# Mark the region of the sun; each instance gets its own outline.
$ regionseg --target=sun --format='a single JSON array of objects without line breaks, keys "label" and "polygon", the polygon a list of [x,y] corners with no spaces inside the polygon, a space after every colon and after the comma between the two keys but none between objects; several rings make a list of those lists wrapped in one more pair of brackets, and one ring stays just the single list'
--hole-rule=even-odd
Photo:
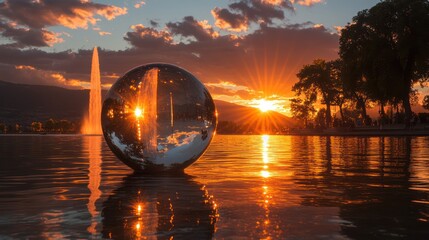
[{"label": "sun", "polygon": [[137,107],[136,106],[134,113],[136,117],[137,118],[138,118],[142,117],[143,113],[143,110],[141,108]]},{"label": "sun", "polygon": [[275,109],[274,103],[270,101],[264,100],[266,99],[262,99],[258,101],[260,102],[259,103],[258,107],[261,112],[265,112],[270,111]]}]

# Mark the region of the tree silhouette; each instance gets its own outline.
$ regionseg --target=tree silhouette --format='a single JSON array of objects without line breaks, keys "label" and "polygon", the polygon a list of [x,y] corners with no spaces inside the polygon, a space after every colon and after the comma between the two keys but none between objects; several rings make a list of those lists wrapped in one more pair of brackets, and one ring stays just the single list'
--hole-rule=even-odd
[{"label": "tree silhouette", "polygon": [[305,99],[304,100],[300,98],[294,98],[290,100],[291,102],[290,106],[292,114],[296,118],[304,121],[304,126],[307,127],[308,123],[308,121],[316,111],[313,105],[315,105],[314,104],[316,100],[316,95],[314,94],[307,94]]},{"label": "tree silhouette", "polygon": [[346,68],[355,68],[355,71],[348,71],[354,86],[364,85],[369,96],[379,101],[382,105],[388,101],[394,101],[398,99],[402,102],[406,116],[406,127],[410,127],[411,111],[410,96],[414,83],[428,81],[429,63],[429,2],[425,0],[387,0],[379,3],[370,9],[359,12],[352,22],[342,30],[340,41],[340,56],[345,62]]},{"label": "tree silhouette", "polygon": [[309,65],[305,65],[299,72],[297,76],[299,80],[292,88],[299,96],[301,93],[308,94],[315,94],[316,98],[319,93],[322,97],[321,102],[326,105],[326,125],[328,128],[331,124],[331,112],[330,108],[333,104],[339,93],[336,87],[336,79],[339,75],[337,73],[338,67],[338,62],[334,61],[325,62],[325,60],[317,59],[313,63]]},{"label": "tree silhouette", "polygon": [[423,100],[423,103],[422,104],[425,109],[429,110],[429,95],[426,95]]}]

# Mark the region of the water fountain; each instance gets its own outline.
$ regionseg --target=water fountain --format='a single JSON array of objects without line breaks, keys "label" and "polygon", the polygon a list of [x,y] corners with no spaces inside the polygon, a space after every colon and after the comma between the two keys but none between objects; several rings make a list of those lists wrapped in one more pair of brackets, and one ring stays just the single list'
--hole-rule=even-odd
[{"label": "water fountain", "polygon": [[100,124],[101,114],[101,88],[100,73],[98,53],[97,47],[94,47],[92,58],[90,90],[89,107],[88,115],[84,122],[82,129],[82,133],[87,134],[102,134],[101,123]]},{"label": "water fountain", "polygon": [[[140,141],[144,144],[147,151],[149,155],[154,155],[157,151],[157,109],[157,98],[158,78],[159,68],[153,68],[146,72],[143,78],[143,81],[140,82],[138,88],[139,88],[138,101],[136,109],[140,111],[142,116],[138,120],[138,137]],[[135,111],[136,114],[139,111]]]}]

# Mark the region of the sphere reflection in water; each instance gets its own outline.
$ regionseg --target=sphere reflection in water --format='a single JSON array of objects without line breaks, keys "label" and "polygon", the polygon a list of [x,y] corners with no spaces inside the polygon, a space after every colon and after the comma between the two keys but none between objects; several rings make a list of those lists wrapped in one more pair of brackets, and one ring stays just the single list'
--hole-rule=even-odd
[{"label": "sphere reflection in water", "polygon": [[111,87],[103,104],[102,113],[102,123],[103,133],[107,143],[118,158],[136,171],[149,171],[182,170],[197,160],[207,148],[212,139],[215,132],[217,121],[215,106],[210,94],[201,82],[188,72],[175,66],[166,64],[150,64],[138,67],[128,72]]},{"label": "sphere reflection in water", "polygon": [[169,239],[211,239],[215,231],[215,225],[218,218],[217,208],[212,196],[210,196],[204,186],[192,180],[192,178],[186,175],[172,176],[163,175],[159,176],[136,175],[129,175],[124,181],[121,187],[115,190],[111,196],[103,203],[102,218],[103,227],[102,232],[103,238],[118,239],[144,239],[148,238]]}]

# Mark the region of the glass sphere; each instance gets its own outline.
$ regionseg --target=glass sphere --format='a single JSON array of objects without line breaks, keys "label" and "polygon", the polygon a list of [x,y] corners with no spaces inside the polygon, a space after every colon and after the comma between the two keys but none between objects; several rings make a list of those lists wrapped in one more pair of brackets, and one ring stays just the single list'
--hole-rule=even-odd
[{"label": "glass sphere", "polygon": [[175,171],[182,170],[193,163],[202,155],[209,145],[215,133],[217,122],[217,116],[215,106],[211,95],[201,82],[190,73],[176,66],[165,64],[150,64],[137,67],[128,72],[111,87],[104,101],[102,109],[102,124],[103,134],[109,147],[120,160],[136,171]]}]

